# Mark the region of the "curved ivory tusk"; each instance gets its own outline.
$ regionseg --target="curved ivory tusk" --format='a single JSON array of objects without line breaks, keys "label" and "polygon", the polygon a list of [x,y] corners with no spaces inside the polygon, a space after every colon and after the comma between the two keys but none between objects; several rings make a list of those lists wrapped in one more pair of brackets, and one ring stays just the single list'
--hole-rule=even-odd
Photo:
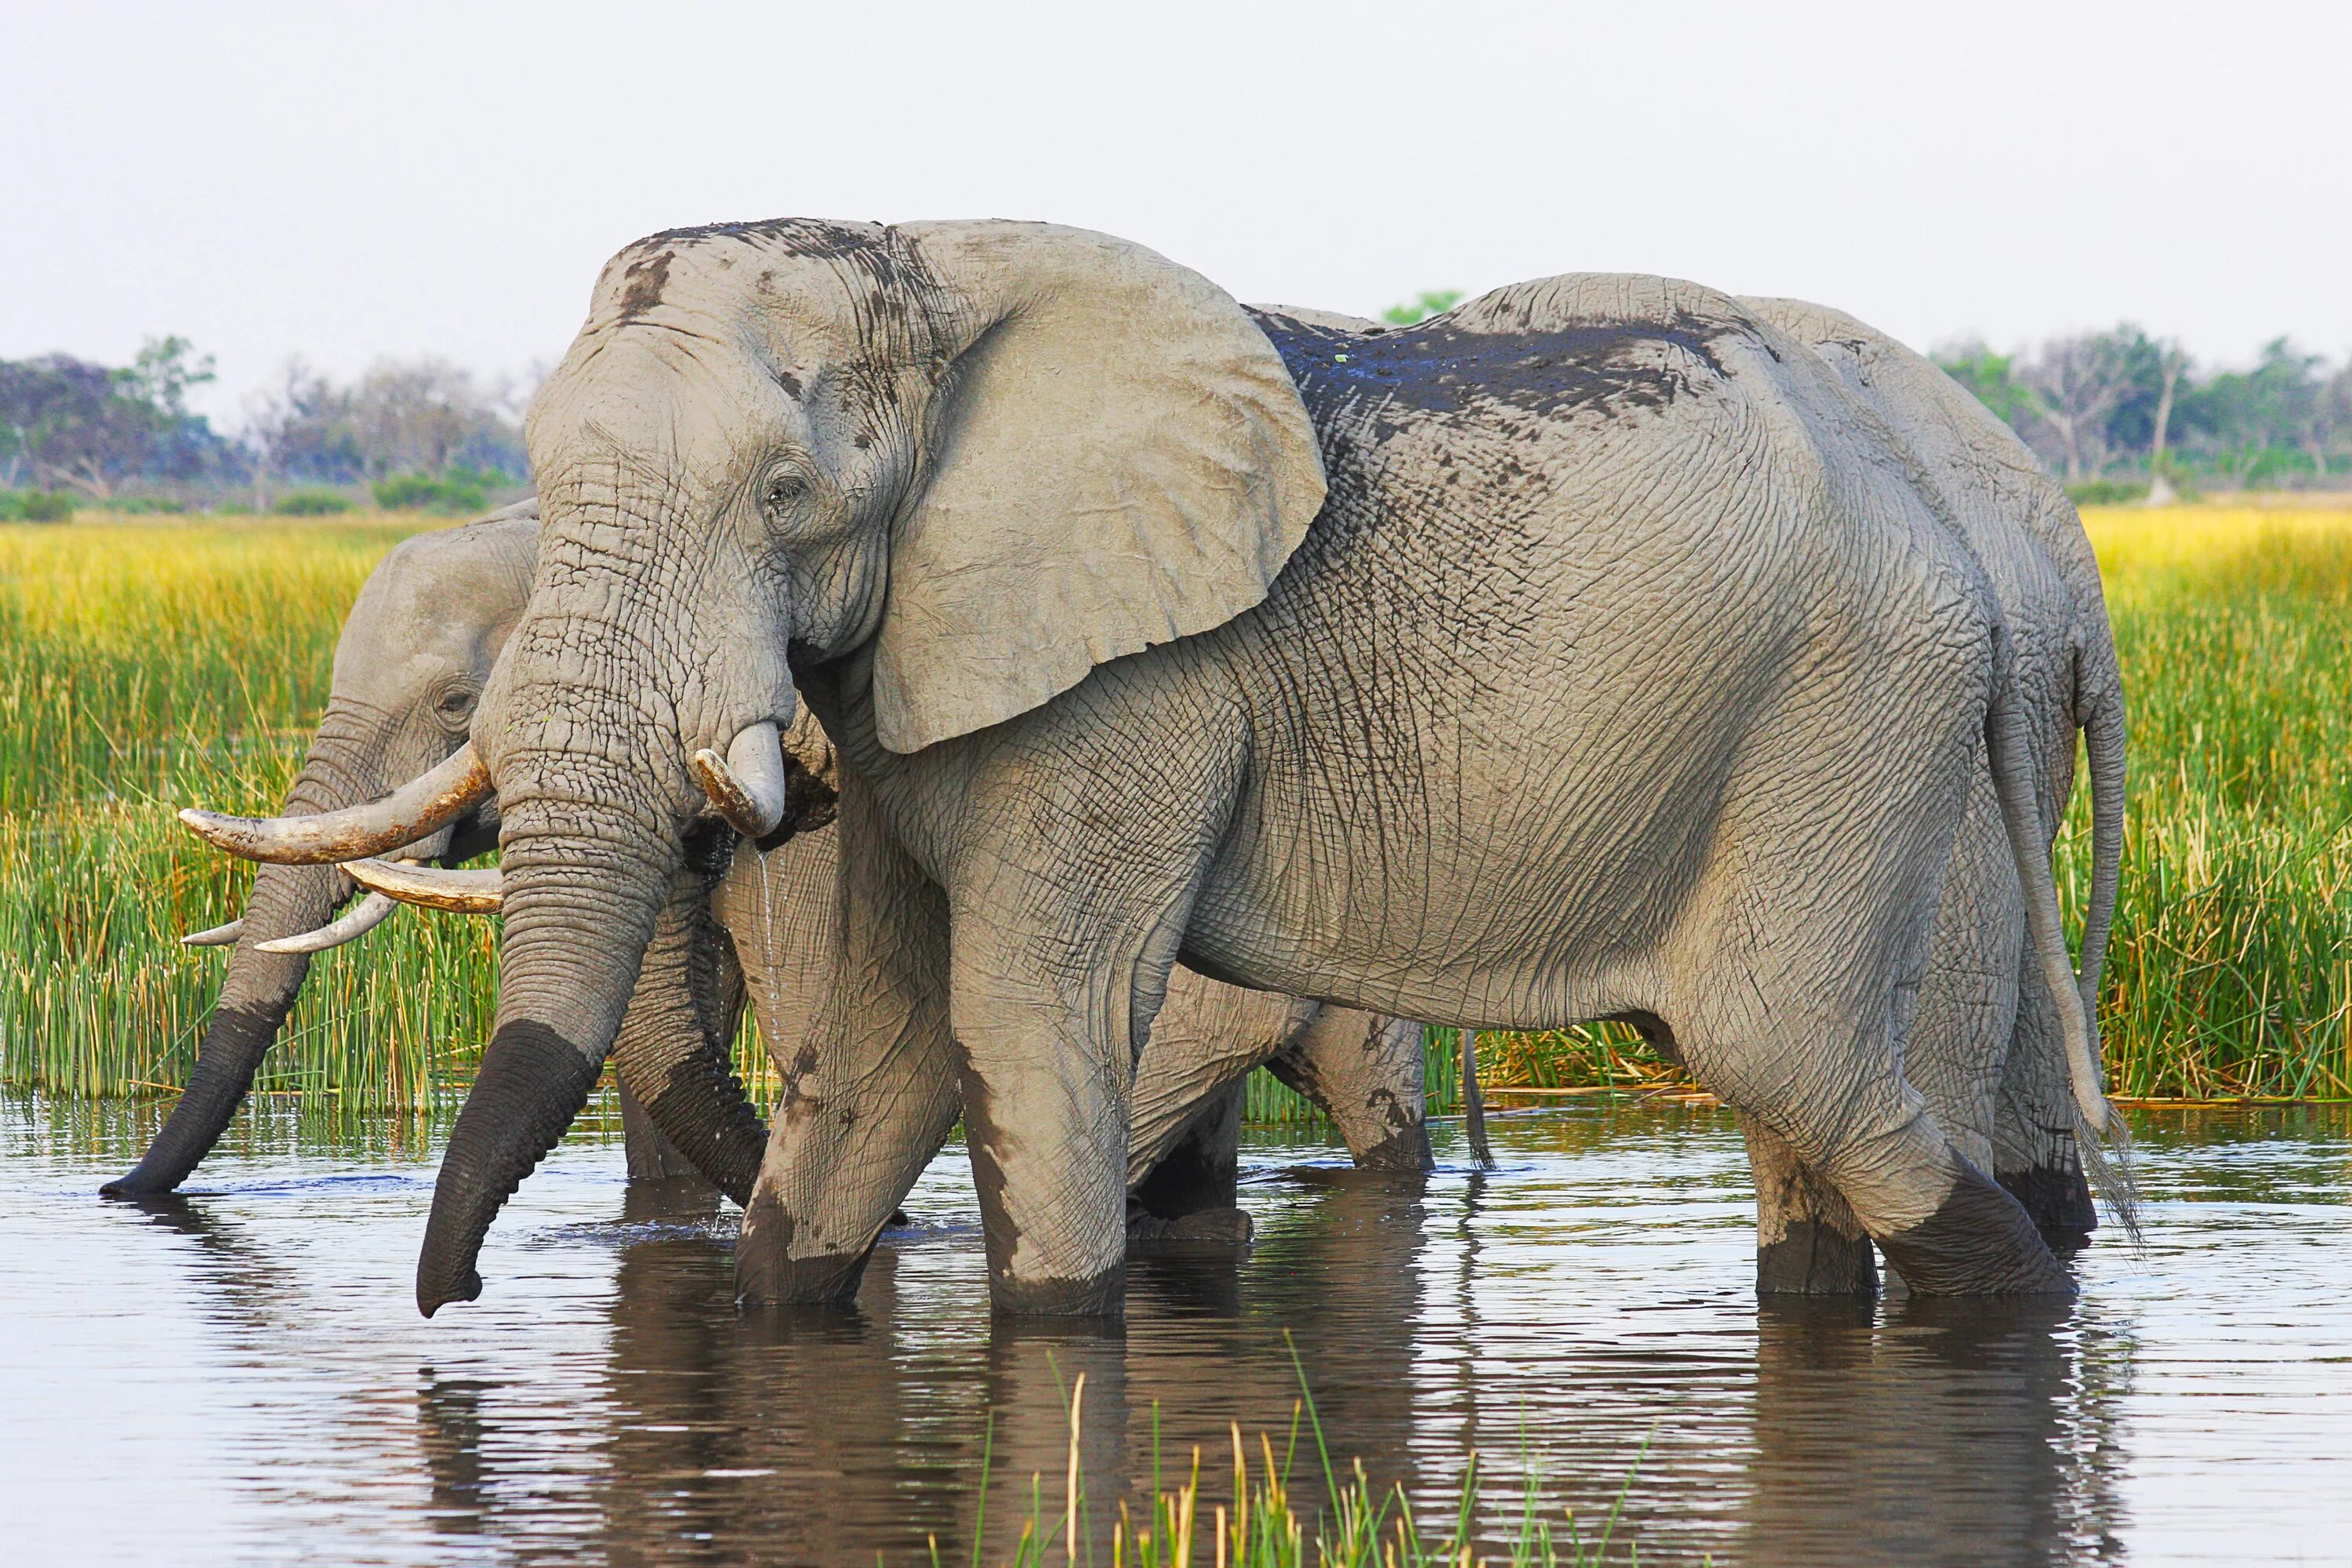
[{"label": "curved ivory tusk", "polygon": [[500,911],[502,898],[502,878],[498,869],[460,870],[369,858],[344,863],[341,869],[360,885],[396,901],[459,914],[491,914]]},{"label": "curved ivory tusk", "polygon": [[786,773],[778,728],[772,721],[763,721],[746,727],[732,739],[724,760],[708,747],[696,751],[688,763],[697,781],[723,819],[740,833],[756,840],[773,833],[782,820],[786,805]]},{"label": "curved ivory tusk", "polygon": [[257,951],[274,953],[312,953],[346,943],[373,929],[397,910],[398,901],[372,890],[355,909],[324,926],[309,932],[258,943]]},{"label": "curved ivory tusk", "polygon": [[219,926],[185,935],[179,939],[181,945],[194,947],[232,945],[239,940],[245,923],[241,918]]},{"label": "curved ivory tusk", "polygon": [[239,858],[281,864],[336,864],[374,856],[411,844],[449,823],[493,792],[488,772],[470,741],[436,766],[378,802],[310,816],[247,818],[194,809],[182,810],[179,819],[206,841]]}]

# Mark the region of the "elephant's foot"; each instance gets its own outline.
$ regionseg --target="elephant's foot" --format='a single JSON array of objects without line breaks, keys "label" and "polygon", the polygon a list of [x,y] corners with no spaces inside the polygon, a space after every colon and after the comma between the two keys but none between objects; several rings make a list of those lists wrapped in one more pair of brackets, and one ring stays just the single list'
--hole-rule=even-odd
[{"label": "elephant's foot", "polygon": [[1866,1298],[1876,1296],[1879,1285],[1873,1242],[1856,1223],[1850,1231],[1824,1219],[1801,1219],[1786,1222],[1779,1240],[1759,1246],[1756,1283],[1759,1297],[1801,1296]]},{"label": "elephant's foot", "polygon": [[1936,1212],[1920,1224],[1878,1237],[1890,1263],[1914,1294],[1925,1296],[2023,1295],[2070,1298],[2075,1294],[2074,1282],[2041,1237],[2021,1205],[1991,1181],[1964,1163],[1952,1190]]},{"label": "elephant's foot", "polygon": [[1115,1319],[1123,1318],[1126,1289],[1125,1267],[1122,1263],[1091,1278],[1079,1279],[1017,1279],[992,1275],[991,1282],[992,1305],[998,1315],[1037,1317],[1084,1317]]},{"label": "elephant's foot", "polygon": [[1996,1173],[2000,1184],[2022,1206],[2046,1244],[2061,1257],[2071,1257],[2087,1245],[2098,1222],[2089,1183],[2079,1166],[2070,1163],[2061,1166],[2040,1166]]},{"label": "elephant's foot", "polygon": [[1880,1287],[1872,1240],[1847,1200],[1831,1183],[1800,1159],[1789,1144],[1752,1118],[1741,1117],[1758,1195],[1758,1256],[1756,1287],[1759,1297],[1793,1296],[1874,1298]]},{"label": "elephant's foot", "polygon": [[1248,1213],[1237,1207],[1201,1209],[1179,1216],[1164,1217],[1131,1205],[1127,1228],[1127,1238],[1130,1249],[1164,1244],[1205,1244],[1232,1247],[1247,1247],[1254,1234],[1254,1223]]},{"label": "elephant's foot", "polygon": [[1425,1177],[1435,1166],[1425,1123],[1414,1121],[1412,1125],[1393,1131],[1386,1138],[1353,1154],[1355,1162],[1360,1169],[1412,1180]]},{"label": "elephant's foot", "polygon": [[737,1245],[735,1263],[737,1301],[745,1305],[792,1304],[847,1304],[856,1298],[872,1248],[851,1254],[828,1254],[795,1258],[789,1254],[790,1220],[757,1223],[756,1211],[747,1213]]}]

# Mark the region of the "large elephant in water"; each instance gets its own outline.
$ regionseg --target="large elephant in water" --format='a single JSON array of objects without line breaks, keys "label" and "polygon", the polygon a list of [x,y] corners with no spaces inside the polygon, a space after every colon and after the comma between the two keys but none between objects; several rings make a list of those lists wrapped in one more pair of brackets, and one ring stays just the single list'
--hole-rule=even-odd
[{"label": "large elephant in water", "polygon": [[[1750,298],[1740,302],[1764,322],[1812,353],[1882,422],[1891,446],[1920,468],[2000,600],[2021,732],[2031,761],[2039,856],[2053,846],[2073,785],[2077,732],[2085,740],[2092,795],[2094,854],[2080,962],[2080,1007],[2093,1016],[2115,899],[2122,845],[2126,763],[2124,698],[2096,561],[2074,505],[2014,433],[1928,360],[1844,313],[1802,301]],[[1997,1175],[2055,1246],[2079,1247],[2096,1222],[2076,1139],[2062,1014],[2032,948],[2027,906],[1990,768],[1980,756],[1943,888],[1906,1056],[1905,1074],[1967,1159]],[[1870,1268],[1868,1245],[1853,1215],[1826,1196],[1769,1133],[1748,1125],[1765,1234],[1811,1233],[1811,1244],[1766,1251],[1786,1290],[1834,1291]],[[2128,1218],[2129,1189],[2117,1180],[2107,1184]]]},{"label": "large elephant in water", "polygon": [[[305,963],[310,954],[359,938],[390,914],[408,888],[401,868],[369,864],[358,874],[384,883],[342,918],[289,931],[272,900],[291,886],[313,894],[300,918],[320,921],[356,889],[326,857],[360,846],[370,817],[401,818],[374,801],[387,781],[445,764],[464,745],[466,720],[523,606],[537,545],[537,503],[527,501],[478,522],[404,542],[369,577],[340,637],[331,701],[305,772],[337,781],[344,806],[271,820],[187,814],[209,840],[264,859],[247,918],[192,940],[238,942],[214,1025],[190,1087],[139,1168],[105,1189],[112,1196],[143,1195],[174,1187],[215,1143],[248,1087],[268,1041],[247,1049],[231,999],[283,953]],[[805,721],[792,740],[800,795],[790,808],[796,834],[763,847],[740,842],[722,823],[707,824],[682,857],[614,1047],[633,1177],[701,1173],[739,1202],[747,1198],[766,1134],[731,1071],[731,1047],[749,996],[771,1053],[789,1053],[823,984],[834,867],[830,745]],[[1239,1079],[1263,1064],[1325,1106],[1366,1167],[1416,1173],[1428,1164],[1419,1026],[1181,976],[1140,1066],[1135,1147],[1139,1229],[1232,1209]],[[396,852],[416,860],[446,847],[455,859],[487,846],[498,825],[495,798],[481,798],[459,820]],[[270,1031],[293,1000],[290,989],[276,998]],[[365,729],[337,720],[363,714]]]},{"label": "large elephant in water", "polygon": [[2000,599],[1927,474],[1822,363],[1729,298],[1667,279],[1573,276],[1502,289],[1403,333],[1361,334],[1246,312],[1204,279],[1128,243],[1042,225],[781,222],[676,231],[628,247],[598,280],[587,325],[534,405],[528,433],[545,516],[533,593],[473,731],[501,805],[506,921],[499,1023],[444,1162],[418,1275],[424,1311],[479,1293],[474,1258],[494,1213],[583,1105],[626,1012],[629,983],[695,825],[715,813],[757,838],[782,818],[787,776],[777,741],[803,691],[842,752],[839,985],[793,1061],[737,1255],[747,1297],[830,1300],[852,1292],[875,1235],[960,1108],[970,1133],[996,1301],[1010,1310],[1116,1312],[1120,1294],[1129,1068],[1177,960],[1246,985],[1481,1028],[1624,1017],[1661,1041],[1823,1183],[1919,1293],[2064,1292],[2071,1285],[2021,1208],[1944,1135],[1901,1075],[1901,1056],[1940,884],[1982,746],[2086,1132],[2108,1127],[2094,1037],[2063,940]]}]

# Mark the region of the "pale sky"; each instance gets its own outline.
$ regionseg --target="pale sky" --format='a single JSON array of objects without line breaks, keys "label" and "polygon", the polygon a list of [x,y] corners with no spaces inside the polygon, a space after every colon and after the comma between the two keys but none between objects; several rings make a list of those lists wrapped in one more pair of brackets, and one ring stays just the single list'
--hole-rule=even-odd
[{"label": "pale sky", "polygon": [[683,224],[773,217],[1039,217],[1146,242],[1249,300],[1371,312],[1425,288],[1480,289],[1558,271],[1634,269],[1835,304],[1920,347],[1974,331],[2002,347],[2127,317],[2224,363],[2283,331],[2333,357],[2352,350],[2352,4],[2255,0],[2207,5],[2027,3],[1470,4],[985,4],[149,5],[10,0],[0,26],[0,358],[59,350],[121,363],[147,334],[178,331],[217,357],[222,383],[201,401],[226,426],[290,353],[343,377],[382,354],[439,353],[493,375],[559,358],[603,258],[638,235]]}]

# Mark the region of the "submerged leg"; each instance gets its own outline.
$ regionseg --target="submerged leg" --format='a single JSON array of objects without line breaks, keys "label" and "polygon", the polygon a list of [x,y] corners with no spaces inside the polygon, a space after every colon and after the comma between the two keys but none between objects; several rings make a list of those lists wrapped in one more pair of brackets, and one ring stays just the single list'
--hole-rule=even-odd
[{"label": "submerged leg", "polygon": [[1757,1289],[1759,1296],[1874,1296],[1879,1287],[1873,1242],[1852,1207],[1831,1183],[1806,1166],[1788,1143],[1750,1117],[1742,1114],[1740,1123],[1747,1145],[1758,1196],[1758,1249]]}]

